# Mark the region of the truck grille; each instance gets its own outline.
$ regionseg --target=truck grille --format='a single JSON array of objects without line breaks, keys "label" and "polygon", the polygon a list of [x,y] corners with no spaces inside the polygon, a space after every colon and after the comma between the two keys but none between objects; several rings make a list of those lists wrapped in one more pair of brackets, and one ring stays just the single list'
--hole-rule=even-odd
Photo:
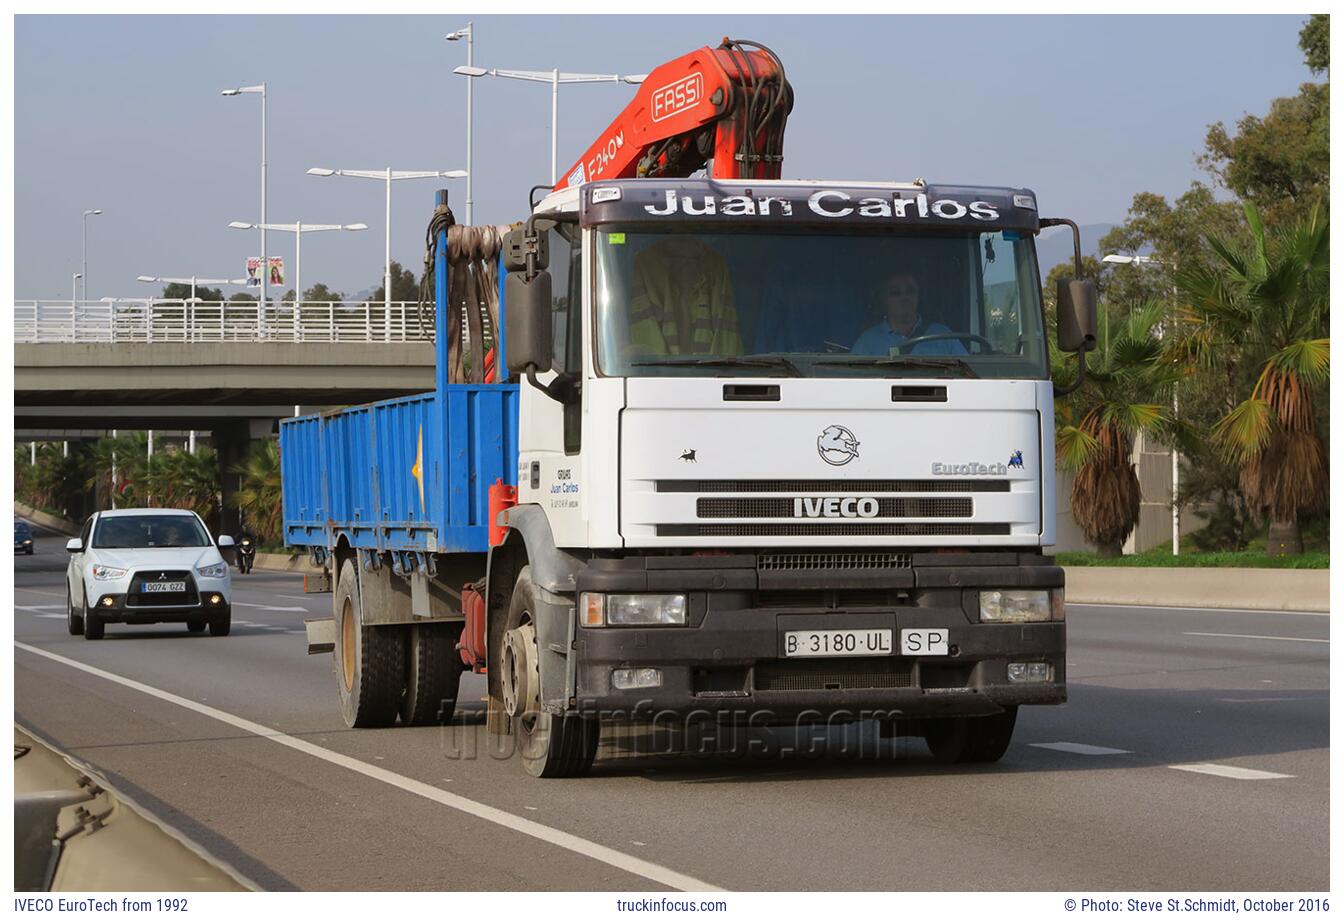
[{"label": "truck grille", "polygon": [[908,522],[865,523],[846,520],[842,523],[725,523],[657,524],[657,536],[746,537],[785,536],[813,537],[862,536],[934,536],[1007,535],[1011,532],[1009,523],[922,523]]},{"label": "truck grille", "polygon": [[759,691],[819,690],[848,690],[906,688],[913,686],[911,663],[893,658],[830,660],[778,660],[758,662],[754,669],[754,688]]},{"label": "truck grille", "polygon": [[912,564],[912,553],[855,552],[851,553],[782,553],[762,554],[758,556],[757,565],[759,571],[814,571],[818,570],[911,568]]},{"label": "truck grille", "polygon": [[[795,500],[791,498],[699,498],[697,502],[697,516],[701,518],[797,518]],[[939,517],[971,517],[973,513],[971,498],[877,498],[878,509],[876,517],[890,518],[909,517],[924,518]]]},{"label": "truck grille", "polygon": [[655,483],[657,492],[729,493],[870,493],[1007,492],[1011,490],[1009,480],[966,480],[948,479],[926,480],[840,480],[659,480]]}]

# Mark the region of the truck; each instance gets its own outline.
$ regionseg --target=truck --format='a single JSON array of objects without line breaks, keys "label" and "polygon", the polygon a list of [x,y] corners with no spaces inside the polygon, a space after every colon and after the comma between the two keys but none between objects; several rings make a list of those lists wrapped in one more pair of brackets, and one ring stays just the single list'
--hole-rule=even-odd
[{"label": "truck", "polygon": [[[307,621],[309,653],[332,653],[341,713],[350,727],[448,723],[465,671],[488,676],[487,733],[516,750],[526,772],[539,777],[580,776],[593,765],[603,725],[619,719],[769,725],[875,720],[885,736],[922,737],[941,762],[995,762],[1007,751],[1020,705],[1057,705],[1067,700],[1064,572],[1044,550],[1054,542],[1054,398],[1082,382],[1095,337],[1096,288],[1082,278],[1078,231],[1072,220],[1040,217],[1035,192],[1021,188],[901,181],[783,179],[781,145],[794,94],[777,55],[757,43],[724,39],[652,70],[627,108],[503,239],[497,264],[453,265],[448,240],[461,233],[440,191],[429,236],[437,384],[432,392],[286,420],[280,425],[284,539],[322,568],[307,587],[332,592],[332,616]],[[1057,347],[1077,359],[1077,379],[1065,388],[1053,384],[1035,239],[1044,227],[1072,226],[1076,275],[1057,285]],[[498,311],[461,322],[463,281],[478,295],[498,291]]]}]

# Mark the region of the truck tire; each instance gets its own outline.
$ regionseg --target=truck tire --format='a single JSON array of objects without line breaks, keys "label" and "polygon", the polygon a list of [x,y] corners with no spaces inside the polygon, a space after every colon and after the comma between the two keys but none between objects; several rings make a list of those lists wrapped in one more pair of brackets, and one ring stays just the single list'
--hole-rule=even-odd
[{"label": "truck tire", "polygon": [[68,633],[72,636],[79,636],[84,634],[84,617],[80,614],[76,614],[74,608],[69,588],[67,585],[67,625]]},{"label": "truck tire", "polygon": [[998,761],[1006,752],[1013,734],[1017,712],[1017,706],[1010,706],[1002,712],[990,716],[947,718],[932,720],[926,731],[926,742],[935,759],[943,763],[989,763]]},{"label": "truck tire", "polygon": [[506,712],[512,721],[512,732],[525,770],[533,776],[546,778],[575,777],[587,773],[595,758],[600,735],[600,722],[575,715],[555,715],[541,710],[541,679],[535,627],[536,596],[529,566],[523,566],[512,594],[504,641],[500,645],[494,666],[500,668],[501,687]]},{"label": "truck tire", "polygon": [[455,707],[463,665],[456,646],[461,630],[460,624],[450,623],[413,624],[406,628],[406,688],[401,698],[399,715],[403,724],[414,726],[443,725],[451,721]]},{"label": "truck tire", "polygon": [[343,717],[348,727],[357,728],[390,726],[396,719],[404,685],[405,646],[404,629],[364,626],[354,561],[347,559],[341,565],[334,600],[336,625],[334,649],[339,699]]}]

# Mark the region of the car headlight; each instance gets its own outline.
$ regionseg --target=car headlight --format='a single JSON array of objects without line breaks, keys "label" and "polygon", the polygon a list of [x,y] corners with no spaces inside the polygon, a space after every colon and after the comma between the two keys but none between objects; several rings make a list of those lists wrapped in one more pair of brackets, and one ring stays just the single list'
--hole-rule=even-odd
[{"label": "car headlight", "polygon": [[198,567],[197,572],[202,576],[208,578],[222,578],[226,576],[228,568],[225,563],[221,562],[216,564]]},{"label": "car headlight", "polygon": [[1051,591],[1044,589],[1033,590],[1021,589],[1004,589],[1000,590],[984,590],[980,592],[980,622],[1009,623],[1038,622],[1049,621],[1052,617]]},{"label": "car headlight", "polygon": [[685,625],[687,621],[686,595],[634,594],[615,594],[609,595],[585,593],[580,596],[581,623],[586,626],[640,626]]},{"label": "car headlight", "polygon": [[101,580],[105,581],[119,579],[126,575],[127,570],[123,568],[119,568],[103,565],[95,564],[92,568],[92,573],[95,580]]}]

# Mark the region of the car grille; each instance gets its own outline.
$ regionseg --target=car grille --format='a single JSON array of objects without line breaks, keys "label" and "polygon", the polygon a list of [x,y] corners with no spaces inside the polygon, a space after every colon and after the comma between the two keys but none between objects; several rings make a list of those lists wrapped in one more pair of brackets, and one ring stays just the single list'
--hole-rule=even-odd
[{"label": "car grille", "polygon": [[815,537],[862,536],[1007,535],[1011,533],[1009,523],[922,523],[908,522],[864,523],[847,521],[834,523],[728,523],[657,524],[657,536],[757,537],[762,536],[792,536]]},{"label": "car grille", "polygon": [[[701,518],[797,518],[794,498],[699,498],[697,502],[697,516]],[[876,498],[878,506],[876,517],[895,518],[971,517],[973,513],[971,498]]]},{"label": "car grille", "polygon": [[[126,607],[198,606],[200,601],[195,581],[191,572],[183,570],[149,570],[136,573],[132,581],[126,599]],[[183,592],[155,593],[145,593],[142,588],[145,583],[155,581],[184,581],[187,589]]]},{"label": "car grille", "polygon": [[906,688],[913,686],[913,663],[893,658],[794,661],[782,660],[758,662],[754,669],[754,688],[759,691],[820,690],[848,690]]},{"label": "car grille", "polygon": [[660,480],[656,481],[656,492],[722,493],[727,492],[756,493],[872,493],[1007,492],[1011,490],[1009,480],[959,480],[955,479],[919,480],[869,479],[809,480]]}]

